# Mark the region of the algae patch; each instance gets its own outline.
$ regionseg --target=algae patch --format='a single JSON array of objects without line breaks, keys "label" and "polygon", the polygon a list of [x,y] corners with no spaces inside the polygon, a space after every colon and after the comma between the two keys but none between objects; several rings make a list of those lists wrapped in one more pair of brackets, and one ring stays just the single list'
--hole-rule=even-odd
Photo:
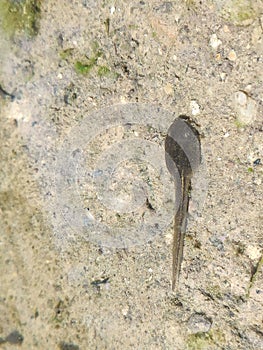
[{"label": "algae patch", "polygon": [[102,55],[102,52],[98,50],[99,51],[94,52],[91,58],[87,60],[88,61],[84,63],[80,61],[78,61],[76,62],[74,68],[75,66],[75,71],[80,74],[84,74],[84,75],[90,72],[93,67],[96,66],[98,58]]},{"label": "algae patch", "polygon": [[5,34],[12,37],[16,34],[24,34],[31,37],[37,35],[40,26],[40,22],[41,10],[40,11],[41,0],[22,0],[18,1],[12,0],[0,0],[0,20],[1,26]]},{"label": "algae patch", "polygon": [[100,77],[105,76],[106,76],[110,73],[110,69],[106,66],[100,66],[98,69],[98,74]]},{"label": "algae patch", "polygon": [[85,64],[79,61],[78,60],[75,64],[75,68],[76,72],[80,73],[81,74],[85,74],[89,73],[93,66],[93,64]]},{"label": "algae patch", "polygon": [[228,1],[223,1],[223,5],[221,11],[223,17],[231,22],[236,25],[246,26],[247,25],[251,24],[256,17],[257,15],[254,7],[251,0],[232,0]]},{"label": "algae patch", "polygon": [[187,339],[187,350],[198,350],[213,349],[218,348],[224,345],[225,341],[225,337],[223,332],[217,328],[206,333],[201,332],[189,335]]},{"label": "algae patch", "polygon": [[112,72],[110,68],[108,66],[104,65],[98,65],[98,59],[102,56],[102,52],[98,50],[99,51],[95,51],[91,57],[92,58],[89,58],[85,57],[85,58],[81,60],[77,60],[74,65],[74,68],[77,73],[83,75],[88,75],[91,71],[95,71],[100,78],[105,77],[109,77],[116,78],[119,76],[114,72]]}]

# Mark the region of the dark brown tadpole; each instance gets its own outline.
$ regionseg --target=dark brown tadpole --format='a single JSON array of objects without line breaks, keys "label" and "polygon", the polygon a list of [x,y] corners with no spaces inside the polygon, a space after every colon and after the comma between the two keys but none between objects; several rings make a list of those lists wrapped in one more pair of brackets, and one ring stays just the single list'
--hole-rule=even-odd
[{"label": "dark brown tadpole", "polygon": [[191,180],[194,173],[201,163],[201,155],[200,136],[193,124],[187,116],[179,116],[172,124],[169,129],[165,142],[166,164],[169,171],[174,178],[175,184],[175,190],[176,210],[174,220],[173,252],[172,281],[172,289],[174,290],[178,283],[181,266],[183,255],[184,238],[186,230],[187,218],[188,212],[189,196],[191,189]]}]

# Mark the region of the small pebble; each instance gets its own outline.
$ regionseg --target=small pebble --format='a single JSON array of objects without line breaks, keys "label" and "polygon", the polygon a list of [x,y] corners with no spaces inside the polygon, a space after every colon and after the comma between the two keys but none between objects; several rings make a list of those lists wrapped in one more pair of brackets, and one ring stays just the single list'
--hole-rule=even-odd
[{"label": "small pebble", "polygon": [[230,31],[228,26],[226,25],[223,26],[223,30],[225,33],[229,33]]},{"label": "small pebble", "polygon": [[251,84],[247,84],[249,85],[246,85],[245,89],[243,90],[247,92],[245,93],[251,93],[252,89],[252,85]]},{"label": "small pebble", "polygon": [[196,101],[194,100],[193,99],[190,103],[191,112],[193,116],[195,116],[199,114],[200,112],[200,107]]},{"label": "small pebble", "polygon": [[123,316],[127,316],[127,315],[129,311],[129,306],[128,305],[124,307],[124,309],[123,307],[121,311]]},{"label": "small pebble", "polygon": [[212,48],[216,50],[222,43],[223,42],[219,39],[218,39],[216,34],[212,34],[210,38],[210,39],[209,43]]},{"label": "small pebble", "polygon": [[164,88],[165,93],[168,95],[172,96],[174,93],[174,89],[172,84],[171,83],[167,83]]},{"label": "small pebble", "polygon": [[246,248],[246,252],[250,259],[253,260],[258,260],[261,256],[261,251],[259,247],[252,245],[248,245]]},{"label": "small pebble", "polygon": [[208,317],[204,314],[200,313],[196,313],[191,315],[188,321],[188,327],[189,331],[193,334],[200,333],[204,333],[209,331],[211,327],[212,323],[212,319]]},{"label": "small pebble", "polygon": [[242,107],[245,107],[247,103],[248,98],[247,94],[242,91],[240,91],[235,94],[235,100],[238,105]]},{"label": "small pebble", "polygon": [[222,240],[217,237],[213,236],[209,238],[209,240],[214,247],[219,251],[224,251],[224,245]]},{"label": "small pebble", "polygon": [[17,331],[16,330],[12,332],[6,337],[5,341],[11,344],[20,344],[22,343],[24,339],[22,335]]},{"label": "small pebble", "polygon": [[260,186],[262,182],[261,178],[257,178],[254,180],[254,184],[258,186]]},{"label": "small pebble", "polygon": [[257,114],[257,103],[251,98],[243,91],[239,91],[234,94],[233,99],[233,106],[237,114],[237,117],[238,121],[245,125],[249,125],[249,124],[253,123],[256,118]]},{"label": "small pebble", "polygon": [[233,50],[231,50],[228,55],[228,59],[231,61],[235,61],[237,58],[236,52]]}]

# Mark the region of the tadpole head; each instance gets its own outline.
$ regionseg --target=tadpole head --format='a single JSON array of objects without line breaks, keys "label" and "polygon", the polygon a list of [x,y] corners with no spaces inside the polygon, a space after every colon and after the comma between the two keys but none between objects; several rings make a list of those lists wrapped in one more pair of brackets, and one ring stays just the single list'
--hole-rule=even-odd
[{"label": "tadpole head", "polygon": [[182,115],[175,119],[168,130],[167,136],[165,141],[166,163],[168,169],[171,175],[175,177],[178,171],[181,177],[182,175],[191,177],[196,170],[199,166],[201,162],[201,152],[200,137],[199,133],[191,121],[188,117]]}]

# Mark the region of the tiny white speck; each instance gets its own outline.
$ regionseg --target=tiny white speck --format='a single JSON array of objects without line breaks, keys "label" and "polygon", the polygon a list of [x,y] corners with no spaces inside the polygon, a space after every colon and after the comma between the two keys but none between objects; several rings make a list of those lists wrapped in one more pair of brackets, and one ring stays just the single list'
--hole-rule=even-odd
[{"label": "tiny white speck", "polygon": [[218,39],[216,34],[212,34],[210,38],[210,39],[209,43],[212,48],[216,50],[222,43],[222,41]]},{"label": "tiny white speck", "polygon": [[190,106],[192,115],[194,115],[194,116],[199,114],[200,112],[200,106],[198,104],[195,100],[193,100],[190,102]]}]

